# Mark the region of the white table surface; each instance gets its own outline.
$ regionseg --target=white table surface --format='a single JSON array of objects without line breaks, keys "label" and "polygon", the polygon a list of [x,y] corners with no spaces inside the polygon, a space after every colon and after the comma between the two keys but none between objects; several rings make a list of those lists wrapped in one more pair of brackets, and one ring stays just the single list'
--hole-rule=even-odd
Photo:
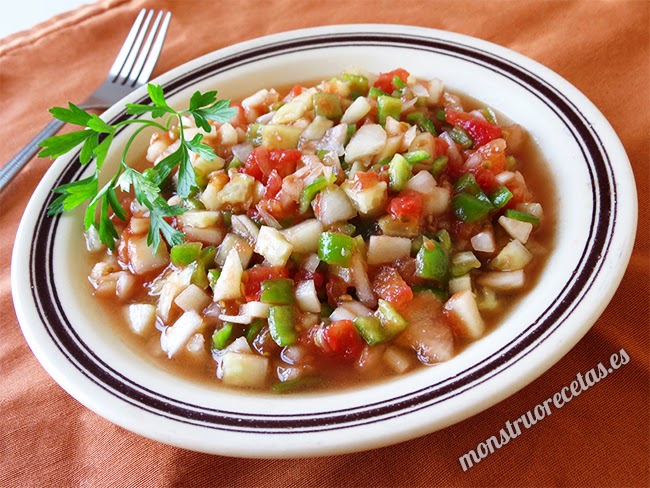
[{"label": "white table surface", "polygon": [[16,32],[27,30],[40,23],[58,14],[72,10],[82,5],[93,3],[93,0],[2,0],[2,5],[0,8],[0,39]]}]

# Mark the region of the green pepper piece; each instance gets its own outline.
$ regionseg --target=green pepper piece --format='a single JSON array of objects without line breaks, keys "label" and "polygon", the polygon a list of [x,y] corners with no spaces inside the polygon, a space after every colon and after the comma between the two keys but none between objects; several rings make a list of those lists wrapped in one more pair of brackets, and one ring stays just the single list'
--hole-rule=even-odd
[{"label": "green pepper piece", "polygon": [[486,107],[480,110],[480,111],[488,122],[496,125],[497,123],[496,115],[493,110],[489,107]]},{"label": "green pepper piece", "polygon": [[444,109],[441,109],[437,111],[436,116],[437,119],[443,122],[446,122],[446,114]]},{"label": "green pepper piece", "polygon": [[491,202],[496,209],[500,209],[504,207],[510,200],[513,196],[509,189],[506,187],[499,187],[490,197]]},{"label": "green pepper piece", "polygon": [[377,112],[378,122],[383,126],[385,126],[386,120],[389,116],[398,121],[400,120],[400,117],[402,105],[401,99],[392,97],[387,95],[378,96],[377,103]]},{"label": "green pepper piece", "polygon": [[319,241],[318,255],[319,259],[329,264],[338,265],[344,267],[349,267],[351,261],[354,248],[354,239],[347,235],[331,232],[325,232],[320,234]]},{"label": "green pepper piece", "polygon": [[474,146],[474,142],[469,135],[464,129],[455,126],[449,133],[449,134],[453,141],[457,143],[464,149],[470,149]]},{"label": "green pepper piece", "polygon": [[212,337],[212,348],[214,349],[221,350],[225,348],[232,334],[233,324],[225,322],[221,328],[215,331]]},{"label": "green pepper piece", "polygon": [[441,244],[434,240],[425,238],[422,246],[416,257],[416,276],[441,283],[445,283],[448,279],[449,269],[449,258],[447,254],[443,249]]},{"label": "green pepper piece", "polygon": [[346,139],[345,145],[347,145],[356,132],[358,130],[357,129],[356,125],[352,124],[347,124]]},{"label": "green pepper piece", "polygon": [[394,155],[389,164],[388,170],[389,180],[389,188],[394,192],[402,191],[405,187],[408,181],[412,176],[412,165],[399,153]]},{"label": "green pepper piece", "polygon": [[455,192],[459,193],[463,192],[471,195],[476,196],[482,191],[476,180],[473,174],[469,173],[465,173],[459,178],[454,185]]},{"label": "green pepper piece", "polygon": [[208,281],[210,288],[214,291],[216,284],[217,281],[221,274],[221,270],[219,269],[210,269],[207,274]]},{"label": "green pepper piece", "polygon": [[257,147],[262,144],[262,124],[254,123],[249,125],[246,135],[247,140],[254,146]]},{"label": "green pepper piece", "polygon": [[273,383],[272,388],[273,393],[282,394],[309,389],[317,387],[323,383],[323,378],[316,376],[302,376],[297,378],[282,382]]},{"label": "green pepper piece", "polygon": [[415,285],[411,287],[413,293],[418,293],[431,292],[443,302],[447,301],[449,297],[449,293],[445,290],[431,285]]},{"label": "green pepper piece", "polygon": [[321,311],[320,316],[323,318],[329,317],[334,310],[334,308],[327,303],[321,303]]},{"label": "green pepper piece", "polygon": [[415,150],[417,151],[408,152],[403,155],[404,159],[410,163],[413,164],[429,159],[431,156],[427,151],[423,150]]},{"label": "green pepper piece", "polygon": [[335,94],[318,92],[314,94],[312,97],[314,108],[316,114],[327,118],[331,120],[336,120],[341,118],[342,114],[342,110],[339,97]]},{"label": "green pepper piece", "polygon": [[381,322],[378,318],[371,316],[367,316],[365,317],[358,317],[354,319],[354,325],[359,333],[369,345],[375,345],[387,340],[387,333],[383,328]]},{"label": "green pepper piece", "polygon": [[232,168],[238,168],[242,167],[242,163],[237,157],[233,157],[233,158],[228,164],[226,168],[226,170],[230,170]]},{"label": "green pepper piece", "polygon": [[279,305],[289,305],[294,303],[295,299],[293,286],[294,284],[292,279],[286,278],[276,278],[274,279],[266,280],[261,283],[261,301],[265,303]]},{"label": "green pepper piece", "polygon": [[441,244],[442,248],[447,254],[451,253],[453,247],[453,243],[451,237],[449,233],[446,229],[442,229],[436,233],[436,240]]},{"label": "green pepper piece", "polygon": [[436,180],[440,175],[446,171],[448,162],[448,156],[440,156],[435,159],[432,163],[430,171]]},{"label": "green pepper piece", "polygon": [[216,266],[215,261],[217,250],[213,245],[202,249],[197,261],[197,265],[195,270],[192,275],[192,283],[204,289],[209,286],[209,280],[207,274],[207,270]]},{"label": "green pepper piece", "polygon": [[387,93],[378,88],[373,86],[374,87],[370,87],[368,94],[368,97],[373,98],[377,98],[381,96],[389,96]]},{"label": "green pepper piece", "polygon": [[393,86],[398,89],[402,89],[407,87],[406,83],[398,76],[394,76],[392,82]]},{"label": "green pepper piece", "polygon": [[437,131],[434,124],[432,122],[423,112],[410,112],[406,117],[407,122],[416,124],[422,130],[430,133],[435,136],[437,136]]},{"label": "green pepper piece", "polygon": [[344,73],[341,75],[341,79],[348,84],[352,95],[364,95],[368,93],[368,87],[369,85],[367,77],[357,74]]},{"label": "green pepper piece", "polygon": [[251,323],[247,328],[245,334],[246,339],[249,344],[251,344],[263,327],[266,322],[262,319],[254,319]]},{"label": "green pepper piece", "polygon": [[474,223],[483,219],[489,214],[493,207],[489,201],[487,202],[480,199],[475,196],[465,193],[456,194],[452,199],[452,208],[456,217],[465,222],[470,223]]},{"label": "green pepper piece", "polygon": [[451,260],[451,275],[454,277],[459,277],[467,274],[474,269],[477,269],[481,267],[481,263],[472,252],[462,252],[454,255]]},{"label": "green pepper piece", "polygon": [[388,338],[392,338],[396,336],[407,328],[409,324],[397,311],[390,303],[382,299],[378,299],[378,304],[377,315],[387,337]]},{"label": "green pepper piece", "polygon": [[319,192],[335,181],[335,176],[331,175],[330,177],[321,176],[309,185],[302,190],[300,197],[300,213],[302,214],[306,213],[309,209],[310,205],[312,201]]},{"label": "green pepper piece", "polygon": [[270,333],[272,338],[279,346],[283,347],[291,345],[297,341],[297,335],[295,329],[295,308],[291,305],[278,305],[270,307],[268,321]]},{"label": "green pepper piece", "polygon": [[198,242],[189,242],[187,243],[177,244],[171,248],[170,257],[172,263],[177,266],[185,267],[197,260],[201,252],[202,244]]},{"label": "green pepper piece", "polygon": [[535,227],[539,226],[541,220],[530,214],[523,212],[511,209],[507,209],[504,214],[506,217],[525,222],[531,223]]}]

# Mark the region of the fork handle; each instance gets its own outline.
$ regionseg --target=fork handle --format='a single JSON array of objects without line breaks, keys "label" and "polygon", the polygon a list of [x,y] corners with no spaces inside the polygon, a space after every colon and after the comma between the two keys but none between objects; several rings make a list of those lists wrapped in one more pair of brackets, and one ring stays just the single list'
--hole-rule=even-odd
[{"label": "fork handle", "polygon": [[0,169],[0,192],[5,188],[14,177],[32,158],[40,149],[38,144],[47,138],[56,134],[65,123],[57,119],[53,119],[30,141],[14,156],[10,160],[4,167]]}]

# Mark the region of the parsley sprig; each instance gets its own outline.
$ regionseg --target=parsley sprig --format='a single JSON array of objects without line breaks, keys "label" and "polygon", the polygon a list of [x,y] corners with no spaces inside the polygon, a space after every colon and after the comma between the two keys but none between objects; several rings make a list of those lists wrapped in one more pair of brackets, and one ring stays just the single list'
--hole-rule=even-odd
[{"label": "parsley sprig", "polygon": [[[111,218],[110,209],[118,219],[126,220],[126,213],[120,202],[116,192],[118,188],[125,192],[133,188],[135,199],[149,210],[150,225],[147,242],[156,251],[161,241],[160,235],[172,246],[184,241],[184,234],[173,227],[166,219],[183,213],[186,209],[181,205],[170,205],[161,194],[161,187],[171,173],[178,167],[177,195],[185,199],[197,188],[196,177],[189,153],[195,153],[207,160],[213,160],[216,156],[211,147],[203,143],[201,133],[190,139],[184,137],[183,116],[193,116],[196,126],[209,133],[212,127],[208,121],[226,122],[237,113],[228,100],[218,100],[216,91],[196,92],[192,95],[188,110],[178,111],[169,106],[161,86],[149,84],[147,88],[152,105],[126,104],[126,114],[138,116],[150,114],[151,119],[140,118],[126,120],[110,125],[95,114],[90,113],[69,102],[68,108],[54,107],[49,112],[59,120],[82,127],[81,130],[51,137],[40,143],[43,149],[38,156],[56,158],[73,150],[82,143],[79,159],[83,166],[95,161],[95,172],[89,177],[59,186],[53,190],[57,197],[48,208],[48,215],[54,215],[75,209],[84,202],[88,202],[84,223],[86,231],[95,226],[102,242],[112,250],[119,236]],[[126,161],[126,157],[134,140],[145,128],[152,127],[167,132],[175,120],[178,124],[180,143],[178,149],[166,157],[155,166],[141,173],[130,166]],[[109,181],[100,188],[100,175],[110,146],[119,128],[131,124],[140,125],[129,138],[122,153],[119,167]]]}]

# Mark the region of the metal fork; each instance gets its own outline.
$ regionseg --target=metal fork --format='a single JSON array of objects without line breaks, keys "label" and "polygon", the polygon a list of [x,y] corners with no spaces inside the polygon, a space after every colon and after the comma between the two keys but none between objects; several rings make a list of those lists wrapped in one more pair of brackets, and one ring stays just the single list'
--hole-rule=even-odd
[{"label": "metal fork", "polygon": [[[148,81],[160,54],[171,17],[171,12],[159,11],[150,30],[149,27],[154,14],[153,10],[141,9],[115,61],[102,85],[83,102],[79,106],[84,109],[107,109],[135,89]],[[31,159],[38,151],[40,142],[57,133],[65,123],[55,118],[48,124],[0,170],[0,192],[4,189],[13,178]]]}]

